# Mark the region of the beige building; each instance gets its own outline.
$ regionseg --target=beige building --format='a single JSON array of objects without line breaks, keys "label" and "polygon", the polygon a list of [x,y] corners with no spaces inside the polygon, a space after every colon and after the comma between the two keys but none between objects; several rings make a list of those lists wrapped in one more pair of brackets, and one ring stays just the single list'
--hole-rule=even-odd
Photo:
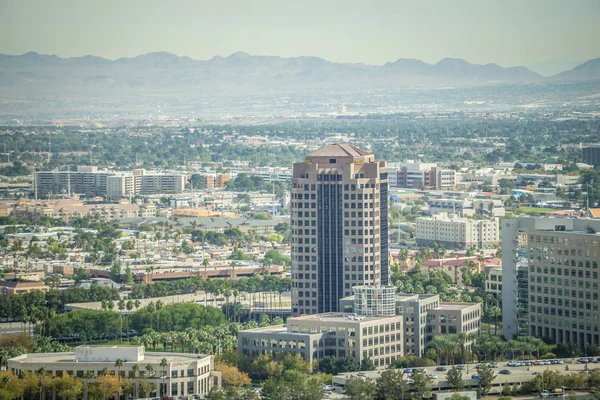
[{"label": "beige building", "polygon": [[437,335],[454,334],[461,332],[468,333],[477,333],[480,329],[481,307],[480,303],[440,303],[439,306],[428,311],[426,332],[428,341]]},{"label": "beige building", "polygon": [[432,217],[423,217],[417,218],[416,223],[415,235],[416,241],[419,246],[432,246],[436,243],[450,249],[456,248],[463,249],[473,246],[480,248],[488,248],[499,244],[500,240],[499,227],[499,222],[498,218],[494,218],[482,220],[452,217],[449,214],[441,213]]},{"label": "beige building", "polygon": [[346,144],[337,144],[327,146],[308,155],[304,163],[294,163],[291,196],[292,268],[292,311],[294,315],[325,313],[337,311],[340,298],[352,295],[352,287],[359,285],[386,285],[389,280],[388,249],[388,185],[386,164],[382,161],[376,161],[373,154]]},{"label": "beige building", "polygon": [[356,316],[350,313],[327,313],[315,315],[307,315],[289,318],[286,326],[275,326],[248,330],[239,332],[238,337],[238,350],[252,359],[261,354],[272,354],[278,352],[284,352],[300,354],[310,362],[328,357],[344,358],[349,357],[359,364],[365,359],[370,359],[377,368],[384,368],[395,362],[396,359],[404,354],[402,337],[403,336],[402,316],[374,316],[370,317]]},{"label": "beige building", "polygon": [[485,289],[486,293],[490,293],[496,295],[497,298],[500,298],[502,291],[502,268],[501,264],[496,266],[484,266],[485,282]]},{"label": "beige building", "polygon": [[326,357],[349,357],[358,363],[369,358],[377,368],[384,368],[390,365],[399,357],[409,354],[420,356],[424,354],[427,345],[435,335],[463,332],[468,333],[478,333],[480,328],[481,308],[480,303],[440,303],[438,295],[396,295],[394,286],[360,286],[353,288],[355,295],[340,299],[340,313],[329,313],[289,318],[286,326],[267,327],[242,331],[238,333],[239,351],[252,359],[261,354],[273,354],[279,352],[301,354],[307,361],[320,360]]},{"label": "beige building", "polygon": [[[121,377],[137,380],[147,378],[156,385],[155,396],[171,396],[176,397],[196,394],[205,395],[214,387],[221,388],[221,373],[214,370],[214,356],[180,353],[146,353],[143,346],[126,346],[100,347],[78,346],[74,352],[64,353],[37,353],[25,354],[8,360],[8,369],[17,375],[24,370],[35,374],[42,366],[46,369],[48,376],[61,376],[66,373],[83,379],[90,370],[96,378],[106,367],[111,374],[116,375],[120,373]],[[118,358],[123,362],[123,366],[119,369],[114,365]],[[137,384],[134,398],[140,398],[139,387]],[[163,358],[167,359],[167,367],[161,367],[160,365]],[[146,368],[147,364],[152,366],[152,374]],[[138,373],[132,369],[136,365],[139,369]]]},{"label": "beige building", "polygon": [[600,345],[600,293],[599,286],[600,236],[594,233],[557,230],[537,230],[528,231],[529,313],[529,329],[532,336],[547,338],[557,343],[574,343],[583,349],[591,344]]}]

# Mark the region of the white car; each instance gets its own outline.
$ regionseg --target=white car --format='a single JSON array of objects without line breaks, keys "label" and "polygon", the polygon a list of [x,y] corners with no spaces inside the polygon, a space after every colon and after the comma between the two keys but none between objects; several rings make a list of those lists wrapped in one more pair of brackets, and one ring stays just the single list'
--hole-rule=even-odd
[{"label": "white car", "polygon": [[433,374],[428,374],[428,377],[433,380],[436,380],[437,379],[437,375]]}]

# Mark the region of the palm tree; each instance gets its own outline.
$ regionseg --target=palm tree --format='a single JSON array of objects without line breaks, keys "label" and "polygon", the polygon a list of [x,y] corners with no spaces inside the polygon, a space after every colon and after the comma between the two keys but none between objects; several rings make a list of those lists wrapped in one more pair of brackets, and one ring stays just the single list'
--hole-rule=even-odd
[{"label": "palm tree", "polygon": [[[83,398],[85,399],[89,398],[88,397],[89,386],[90,380],[94,378],[94,371],[88,370],[84,375],[85,381],[84,394]],[[40,396],[40,400],[42,399]]]},{"label": "palm tree", "polygon": [[123,340],[123,334],[122,330],[123,326],[123,310],[125,309],[126,305],[125,301],[122,299],[121,298],[118,302],[118,306],[117,306],[120,311],[120,339],[121,343]]},{"label": "palm tree", "polygon": [[43,398],[43,378],[45,377],[46,373],[46,368],[44,367],[42,367],[38,369],[37,373],[39,377],[39,396],[40,400],[44,399]]},{"label": "palm tree", "polygon": [[498,318],[502,313],[499,307],[495,306],[489,308],[487,312],[488,312],[489,317],[493,317],[495,326],[494,331],[494,335],[497,335],[498,323]]},{"label": "palm tree", "polygon": [[[145,368],[147,375],[148,379],[151,379],[154,375],[154,369],[152,365],[151,364],[147,364],[145,367]],[[149,397],[149,393],[144,393],[144,395]]]},{"label": "palm tree", "polygon": [[121,386],[121,369],[123,366],[123,362],[119,357],[115,362],[115,366],[117,369],[119,386],[118,391],[118,398],[120,398]]},{"label": "palm tree", "polygon": [[146,279],[147,282],[145,283],[151,283],[152,281],[152,277],[154,269],[154,267],[152,266],[150,266],[146,268],[145,271],[146,272],[149,279]]},{"label": "palm tree", "polygon": [[[164,382],[167,376],[167,372],[166,370],[168,366],[168,362],[166,358],[162,358],[160,362],[160,366],[163,368],[163,372],[161,375],[163,383],[162,384],[161,388],[161,392],[167,392],[166,389],[165,383]],[[167,393],[161,393],[161,395],[165,395]]]},{"label": "palm tree", "polygon": [[[139,377],[140,368],[139,364],[135,363],[131,368],[132,371],[134,375],[134,379],[137,377]],[[139,381],[137,380],[135,380],[135,393],[139,395]],[[136,397],[136,396],[134,393],[134,397]]]}]

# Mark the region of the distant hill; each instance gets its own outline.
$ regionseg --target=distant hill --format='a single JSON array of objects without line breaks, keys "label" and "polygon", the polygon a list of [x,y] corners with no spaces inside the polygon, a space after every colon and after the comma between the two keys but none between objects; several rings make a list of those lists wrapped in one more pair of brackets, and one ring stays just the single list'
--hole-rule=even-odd
[{"label": "distant hill", "polygon": [[[240,51],[227,57],[214,57],[209,60],[196,60],[164,52],[149,53],[130,58],[111,60],[93,56],[65,58],[32,52],[21,55],[0,55],[0,87],[14,89],[26,94],[65,93],[74,94],[107,93],[137,90],[164,90],[181,92],[216,91],[279,91],[312,88],[337,88],[342,89],[421,85],[476,85],[492,83],[525,83],[542,81],[546,78],[524,67],[503,68],[495,64],[477,65],[461,59],[446,58],[433,65],[414,59],[399,59],[381,66],[346,63],[335,63],[316,57],[301,57],[285,58],[273,56],[254,56]],[[574,80],[597,79],[600,75],[600,58],[586,62],[572,70],[556,75],[552,80]]]},{"label": "distant hill", "polygon": [[553,80],[566,81],[581,81],[596,80],[600,80],[600,58],[599,58],[589,60],[578,66],[570,70],[562,72],[552,77]]}]

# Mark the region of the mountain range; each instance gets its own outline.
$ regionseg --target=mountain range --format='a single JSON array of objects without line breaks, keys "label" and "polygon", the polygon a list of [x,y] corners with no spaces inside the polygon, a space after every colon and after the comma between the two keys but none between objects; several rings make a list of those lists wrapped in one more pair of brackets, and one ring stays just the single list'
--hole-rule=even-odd
[{"label": "mountain range", "polygon": [[133,90],[202,91],[274,91],[311,88],[353,88],[428,85],[440,86],[455,85],[475,85],[499,83],[519,84],[524,83],[600,80],[600,58],[588,61],[572,69],[550,77],[545,77],[524,67],[513,67],[505,68],[493,63],[483,65],[473,64],[459,58],[446,58],[432,65],[420,60],[403,58],[378,66],[355,63],[334,63],[318,57],[301,57],[285,58],[274,56],[255,56],[240,51],[227,57],[216,56],[209,60],[196,60],[164,52],[149,53],[130,58],[111,60],[93,56],[67,58],[30,52],[22,55],[0,55],[0,88],[11,89],[27,94],[41,94],[63,92],[85,94],[91,90],[106,91]]}]

